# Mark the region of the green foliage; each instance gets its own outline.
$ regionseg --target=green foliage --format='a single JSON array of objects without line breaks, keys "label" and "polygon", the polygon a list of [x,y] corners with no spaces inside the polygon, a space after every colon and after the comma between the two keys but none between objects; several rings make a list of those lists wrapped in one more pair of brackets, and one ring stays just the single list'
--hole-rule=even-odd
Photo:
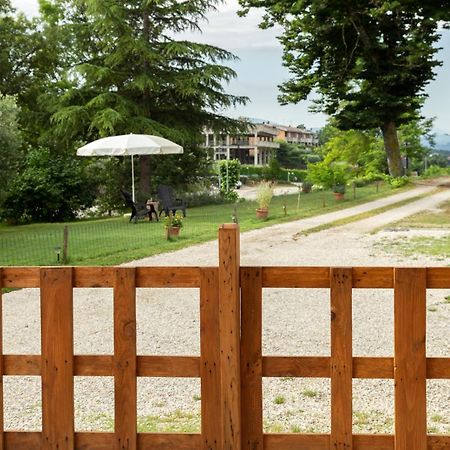
[{"label": "green foliage", "polygon": [[450,167],[448,168],[432,165],[425,170],[421,176],[423,177],[421,178],[432,178],[442,176],[450,175]]},{"label": "green foliage", "polygon": [[276,153],[276,158],[279,163],[281,167],[291,169],[306,169],[308,158],[311,154],[311,150],[303,146],[298,145],[285,142],[286,141],[279,141],[280,146]]},{"label": "green foliage", "polygon": [[260,209],[266,209],[268,208],[273,197],[273,186],[271,182],[263,181],[262,181],[258,187],[256,201]]},{"label": "green foliage", "polygon": [[93,188],[90,181],[83,173],[82,160],[73,158],[67,155],[54,157],[48,149],[38,148],[29,152],[24,166],[20,174],[14,179],[3,205],[2,218],[14,223],[24,223],[32,221],[46,221],[50,222],[70,220],[75,217],[77,210],[91,206],[94,196]]},{"label": "green foliage", "polygon": [[335,125],[341,129],[371,129],[378,128],[382,129],[391,176],[401,176],[400,149],[397,136],[397,127],[416,118],[425,97],[424,88],[435,76],[435,68],[441,64],[435,57],[438,51],[439,29],[440,23],[450,21],[450,2],[441,0],[389,0],[377,2],[328,2],[321,0],[240,0],[244,15],[253,7],[263,7],[266,13],[263,17],[262,27],[281,25],[283,32],[280,40],[284,48],[284,62],[293,77],[281,85],[281,104],[296,103],[306,99],[312,91],[320,92],[321,98],[316,102],[315,111],[322,111],[335,118]]},{"label": "green foliage", "polygon": [[240,161],[236,159],[232,160],[223,160],[218,163],[218,167],[220,176],[220,190],[225,199],[232,201],[236,201],[238,199],[238,195],[235,191],[235,188],[239,180],[240,174],[240,167],[241,169]]},{"label": "green foliage", "polygon": [[173,227],[179,227],[179,228],[183,227],[183,217],[180,213],[176,213],[175,215],[170,214],[164,218],[164,225],[166,228]]},{"label": "green foliage", "polygon": [[[261,179],[266,178],[267,173],[266,166],[241,165],[241,174],[247,176],[254,181],[258,181]],[[306,170],[294,169],[288,169],[280,168],[277,180],[280,181],[288,181],[288,171],[290,174],[289,181],[302,181],[306,178],[307,172]]]},{"label": "green foliage", "polygon": [[9,96],[3,96],[0,92],[0,178],[2,182],[0,189],[0,206],[4,199],[8,188],[16,172],[23,157],[20,147],[21,143],[21,135],[19,129],[18,119],[19,109],[17,106],[15,97]]},{"label": "green foliage", "polygon": [[264,167],[263,172],[263,177],[267,180],[271,180],[275,181],[281,178],[282,177],[282,173],[279,161],[275,158],[272,158],[269,162],[268,166]]},{"label": "green foliage", "polygon": [[307,180],[315,184],[321,185],[325,189],[331,189],[336,186],[345,186],[349,178],[349,174],[350,174],[348,165],[341,163],[328,164],[330,163],[323,161],[318,163],[308,165],[308,171]]},{"label": "green foliage", "polygon": [[399,188],[404,186],[408,184],[409,182],[408,176],[398,177],[385,176],[385,181],[387,181],[390,185],[391,187],[395,188]]}]

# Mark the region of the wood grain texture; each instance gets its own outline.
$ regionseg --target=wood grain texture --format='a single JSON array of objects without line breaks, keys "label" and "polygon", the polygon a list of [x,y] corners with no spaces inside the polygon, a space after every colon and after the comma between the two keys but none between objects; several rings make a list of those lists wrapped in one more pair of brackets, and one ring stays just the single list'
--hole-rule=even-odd
[{"label": "wood grain texture", "polygon": [[394,311],[394,351],[395,365],[394,369],[395,389],[395,450],[427,450],[426,407],[426,355],[425,351],[426,333],[426,269],[404,268],[399,268],[395,270]]},{"label": "wood grain texture", "polygon": [[202,435],[201,450],[220,450],[222,440],[221,403],[220,354],[219,317],[218,278],[218,269],[202,269],[201,277],[200,300],[200,323],[201,353],[200,362],[201,384],[201,425]]},{"label": "wood grain texture", "polygon": [[[329,434],[312,434],[308,435],[288,434],[264,434],[264,450],[331,450],[329,443]],[[174,434],[138,433],[138,450],[146,449],[151,450],[196,450],[200,449],[201,434]],[[92,432],[76,432],[75,437],[75,449],[80,450],[109,450],[113,447],[114,433]],[[20,432],[6,431],[5,436],[5,449],[10,450],[41,450],[41,432]],[[394,435],[373,435],[353,434],[353,450],[394,450]],[[448,450],[450,446],[450,435],[429,435],[427,439],[428,450]]]},{"label": "wood grain texture", "polygon": [[330,357],[316,356],[295,357],[289,356],[263,356],[262,361],[262,377],[302,377],[307,378],[311,377],[316,378],[330,378]]},{"label": "wood grain texture", "polygon": [[72,269],[68,267],[60,267],[58,268],[42,268],[40,272],[41,320],[41,336],[42,356],[41,372],[42,382],[42,449],[74,449],[74,390],[73,367],[73,306]]},{"label": "wood grain texture", "polygon": [[427,280],[426,282],[427,288],[432,288],[441,289],[450,288],[450,267],[443,267],[439,268],[426,268],[426,274]]},{"label": "wood grain texture", "polygon": [[331,357],[330,362],[331,374],[331,429],[330,444],[331,448],[338,450],[352,449],[352,320],[352,268],[330,268],[331,332]]},{"label": "wood grain texture", "polygon": [[262,273],[261,268],[246,268],[241,271],[241,309],[242,313],[241,320],[241,392],[242,442],[242,450],[263,450],[263,404],[262,381]]},{"label": "wood grain texture", "polygon": [[220,341],[221,392],[222,410],[221,410],[223,450],[241,450],[241,417],[240,410],[241,406],[240,389],[240,267],[239,232],[239,226],[235,224],[228,224],[219,228],[219,319]]},{"label": "wood grain texture", "polygon": [[2,283],[3,278],[2,273],[3,270],[0,266],[0,450],[4,450],[4,410],[3,387],[3,375],[4,371],[3,348],[3,300],[2,296],[3,288]]},{"label": "wood grain texture", "polygon": [[328,267],[262,267],[262,279],[263,287],[278,288],[328,288],[330,283]]},{"label": "wood grain texture", "polygon": [[12,288],[38,288],[40,285],[40,267],[3,267],[2,270],[2,283],[3,287]]},{"label": "wood grain texture", "polygon": [[136,301],[135,268],[116,268],[114,286],[114,380],[115,402],[115,440],[113,448],[117,450],[135,450],[137,446],[136,438],[137,430],[137,380],[136,375],[137,369],[136,346]]}]

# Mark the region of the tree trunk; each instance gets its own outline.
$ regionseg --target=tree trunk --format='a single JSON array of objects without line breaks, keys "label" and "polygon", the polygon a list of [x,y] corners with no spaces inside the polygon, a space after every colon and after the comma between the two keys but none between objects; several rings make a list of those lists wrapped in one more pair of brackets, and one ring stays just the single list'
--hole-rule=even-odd
[{"label": "tree trunk", "polygon": [[[141,155],[139,160],[140,162],[140,181],[139,185],[141,194],[146,194],[150,193],[150,158],[146,155]],[[143,35],[147,43],[149,40],[149,12],[147,8],[144,8],[143,13]],[[144,110],[146,110],[148,105],[148,98],[147,91],[144,91],[142,95],[142,105]],[[144,72],[148,71],[148,61],[144,58],[143,65]]]},{"label": "tree trunk", "polygon": [[385,149],[387,155],[387,159],[389,171],[389,174],[393,177],[401,177],[403,170],[398,137],[396,124],[391,121],[383,124],[381,128],[383,136]]},{"label": "tree trunk", "polygon": [[142,155],[139,157],[140,173],[139,186],[139,190],[142,195],[150,193],[150,168],[149,161],[150,157],[147,155]]}]

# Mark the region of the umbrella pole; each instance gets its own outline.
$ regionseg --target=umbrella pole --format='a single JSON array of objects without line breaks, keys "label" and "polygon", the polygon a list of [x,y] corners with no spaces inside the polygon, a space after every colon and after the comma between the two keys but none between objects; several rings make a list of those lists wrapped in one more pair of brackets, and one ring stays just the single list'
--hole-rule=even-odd
[{"label": "umbrella pole", "polygon": [[134,166],[134,157],[135,156],[131,155],[131,160],[132,178],[132,199],[134,203],[135,201],[135,185]]}]

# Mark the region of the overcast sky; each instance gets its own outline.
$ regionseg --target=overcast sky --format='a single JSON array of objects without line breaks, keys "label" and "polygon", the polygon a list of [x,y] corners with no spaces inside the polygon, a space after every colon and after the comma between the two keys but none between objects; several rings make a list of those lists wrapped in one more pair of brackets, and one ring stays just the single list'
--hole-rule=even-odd
[{"label": "overcast sky", "polygon": [[[247,96],[252,100],[249,104],[225,112],[232,117],[244,116],[266,120],[294,126],[302,123],[307,127],[319,127],[325,124],[326,118],[323,114],[315,114],[308,112],[309,102],[305,101],[297,105],[280,106],[277,101],[278,90],[277,86],[290,77],[287,69],[282,66],[281,60],[282,50],[276,38],[279,29],[263,30],[257,28],[261,13],[253,10],[246,18],[239,18],[236,14],[238,7],[237,0],[227,0],[216,12],[208,15],[209,21],[201,25],[203,34],[187,35],[189,39],[213,44],[231,51],[241,59],[232,65],[238,76],[227,88],[228,93]],[[445,64],[437,70],[437,77],[427,88],[429,96],[423,108],[423,115],[427,117],[436,117],[435,127],[438,132],[450,133],[450,109],[448,105],[450,98],[450,31],[444,31],[440,45],[443,49],[438,56]],[[38,10],[37,0],[11,0],[14,6],[29,15],[36,15]]]}]

